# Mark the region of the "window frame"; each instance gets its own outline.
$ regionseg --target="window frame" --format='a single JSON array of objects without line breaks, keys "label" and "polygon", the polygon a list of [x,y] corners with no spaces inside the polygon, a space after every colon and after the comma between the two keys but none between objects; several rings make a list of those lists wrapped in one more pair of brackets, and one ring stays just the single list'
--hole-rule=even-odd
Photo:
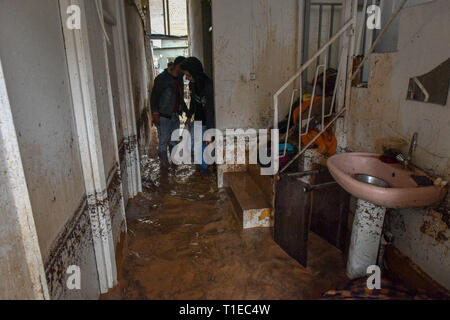
[{"label": "window frame", "polygon": [[170,9],[169,0],[159,0],[162,1],[163,7],[164,30],[164,34],[154,34],[152,31],[152,27],[150,24],[151,34],[151,39],[154,40],[177,39],[182,40],[186,40],[188,39],[188,27],[187,6],[186,9],[186,32],[187,34],[182,36],[173,35],[171,34],[170,25]]}]

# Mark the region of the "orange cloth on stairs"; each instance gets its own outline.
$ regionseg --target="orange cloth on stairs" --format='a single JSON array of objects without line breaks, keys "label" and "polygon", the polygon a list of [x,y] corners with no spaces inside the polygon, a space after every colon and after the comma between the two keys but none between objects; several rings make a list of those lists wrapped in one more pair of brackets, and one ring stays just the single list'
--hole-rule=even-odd
[{"label": "orange cloth on stairs", "polygon": [[[329,130],[328,130],[315,140],[311,147],[317,147],[317,151],[321,154],[325,155],[329,157],[335,154],[337,149],[337,140],[335,134]],[[311,129],[306,135],[302,136],[302,144],[307,145],[319,133],[316,129]],[[305,95],[303,98],[304,101],[301,105],[301,112],[302,114],[310,108],[311,104],[311,98]],[[299,123],[299,109],[298,105],[293,112],[293,119],[295,125]],[[316,95],[313,100],[313,106],[321,102],[322,97]]]},{"label": "orange cloth on stairs", "polygon": [[[329,157],[335,154],[337,149],[337,140],[335,134],[327,130],[319,137],[316,140],[311,146],[317,146],[317,150],[320,154],[325,155]],[[307,145],[319,132],[314,129],[309,131],[306,135],[302,136],[302,144]]]},{"label": "orange cloth on stairs", "polygon": [[[304,99],[304,100],[301,105],[301,111],[302,115],[306,110],[308,110],[311,104],[311,102],[310,98],[308,99]],[[294,124],[298,124],[299,122],[299,107],[297,106],[293,112],[293,122]],[[313,105],[321,101],[321,97],[317,96],[315,96],[313,100]]]}]

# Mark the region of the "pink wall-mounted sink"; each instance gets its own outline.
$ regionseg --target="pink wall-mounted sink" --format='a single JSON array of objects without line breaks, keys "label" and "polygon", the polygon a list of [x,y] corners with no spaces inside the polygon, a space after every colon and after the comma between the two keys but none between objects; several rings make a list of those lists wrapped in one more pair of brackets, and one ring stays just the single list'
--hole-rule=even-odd
[{"label": "pink wall-mounted sink", "polygon": [[[327,164],[330,172],[338,184],[355,197],[388,208],[409,208],[430,206],[437,204],[442,201],[447,192],[447,187],[431,185],[429,186],[419,186],[412,176],[421,177],[427,177],[418,179],[435,181],[421,170],[413,167],[406,169],[399,163],[390,164],[380,160],[381,155],[368,153],[342,153],[334,156],[327,160]],[[362,182],[356,179],[357,175],[368,175],[380,179],[380,182],[386,182],[390,187],[382,187]]]}]

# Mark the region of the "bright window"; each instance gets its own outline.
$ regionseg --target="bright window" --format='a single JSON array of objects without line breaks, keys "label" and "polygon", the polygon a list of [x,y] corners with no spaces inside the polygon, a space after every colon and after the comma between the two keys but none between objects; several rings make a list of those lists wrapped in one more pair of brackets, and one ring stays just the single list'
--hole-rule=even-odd
[{"label": "bright window", "polygon": [[152,38],[173,36],[178,37],[187,37],[187,15],[186,0],[150,0],[151,28]]}]

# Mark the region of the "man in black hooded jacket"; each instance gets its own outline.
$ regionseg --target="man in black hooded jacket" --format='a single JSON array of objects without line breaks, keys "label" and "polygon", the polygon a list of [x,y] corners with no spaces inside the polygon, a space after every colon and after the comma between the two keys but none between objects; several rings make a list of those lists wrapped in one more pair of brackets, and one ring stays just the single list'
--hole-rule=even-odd
[{"label": "man in black hooded jacket", "polygon": [[[194,121],[202,121],[202,131],[205,132],[206,130],[215,128],[215,114],[213,81],[204,73],[202,64],[196,57],[189,57],[180,66],[186,77],[190,82],[189,88],[190,86],[191,99],[189,111],[187,115],[189,120],[194,114]],[[200,167],[201,172],[206,173],[208,170],[208,166],[205,162],[202,155],[202,163]],[[211,139],[203,143],[202,154],[207,145],[205,144],[211,143]]]}]

